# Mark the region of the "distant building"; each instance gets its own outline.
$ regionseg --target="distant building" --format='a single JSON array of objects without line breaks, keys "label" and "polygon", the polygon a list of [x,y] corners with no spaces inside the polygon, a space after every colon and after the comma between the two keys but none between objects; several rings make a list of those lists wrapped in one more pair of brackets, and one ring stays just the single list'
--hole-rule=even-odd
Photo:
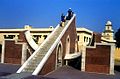
[{"label": "distant building", "polygon": [[105,29],[102,34],[103,39],[102,37],[103,41],[108,42],[115,42],[114,37],[114,30],[112,28],[112,22],[111,21],[107,21],[106,26],[105,24]]}]

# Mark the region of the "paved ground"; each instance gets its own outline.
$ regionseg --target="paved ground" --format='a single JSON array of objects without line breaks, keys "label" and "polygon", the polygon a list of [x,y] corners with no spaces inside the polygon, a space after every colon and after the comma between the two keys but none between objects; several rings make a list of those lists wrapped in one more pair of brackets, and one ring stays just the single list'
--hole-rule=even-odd
[{"label": "paved ground", "polygon": [[[44,76],[36,76],[29,74],[31,75],[25,76],[23,77],[25,78],[20,77],[22,78],[16,77],[15,75],[19,75],[20,76],[21,74],[15,74],[18,69],[19,69],[20,65],[3,64],[0,64],[0,79],[116,79],[120,79],[120,66],[116,67],[115,68],[116,72],[115,70],[115,75],[111,75],[99,74],[94,73],[82,72],[73,68],[68,66],[64,66],[48,74]],[[15,77],[16,78],[12,78],[11,76],[15,76]],[[26,74],[23,74],[24,75]]]},{"label": "paved ground", "polygon": [[26,73],[16,74],[16,72],[20,67],[21,65],[5,64],[0,64],[0,79],[56,79],[54,78],[50,78],[42,76],[38,76],[32,75],[28,73]]},{"label": "paved ground", "polygon": [[50,73],[51,74],[47,74],[46,77],[48,77],[60,79],[120,79],[120,72],[116,72],[118,71],[114,72],[117,74],[113,75],[109,75],[101,74],[92,73],[82,72],[71,67],[67,66],[64,66],[55,71]]},{"label": "paved ground", "polygon": [[14,73],[19,69],[21,65],[17,65],[9,64],[4,64],[0,63],[0,72],[9,73]]}]

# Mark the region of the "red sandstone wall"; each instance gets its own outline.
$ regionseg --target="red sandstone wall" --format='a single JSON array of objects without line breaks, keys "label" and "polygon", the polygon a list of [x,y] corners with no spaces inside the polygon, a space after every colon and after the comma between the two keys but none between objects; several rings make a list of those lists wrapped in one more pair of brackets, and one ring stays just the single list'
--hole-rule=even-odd
[{"label": "red sandstone wall", "polygon": [[93,33],[93,37],[92,41],[91,46],[94,46],[95,43],[101,43],[101,34],[93,32],[95,33]]},{"label": "red sandstone wall", "polygon": [[70,37],[70,53],[74,53],[75,51],[75,42],[77,38],[77,35],[75,21],[75,17],[74,19],[65,33],[62,38],[61,41],[63,45],[64,50],[63,51],[65,55],[66,51],[66,41],[68,34]]},{"label": "red sandstone wall", "polygon": [[22,44],[15,44],[15,41],[13,40],[14,41],[10,40],[5,40],[5,55],[4,59],[5,57],[4,62],[6,63],[17,64],[21,64],[22,48]]},{"label": "red sandstone wall", "polygon": [[[15,41],[13,40],[6,40],[5,43],[5,63],[17,64],[21,64],[22,50],[22,44],[15,44]],[[19,38],[18,43],[23,43],[27,42],[25,36],[24,32],[26,31],[21,31],[23,32],[19,32]],[[30,54],[28,50],[27,52],[27,58],[31,57],[30,56]],[[35,51],[28,45],[30,50],[31,50],[31,52]]]},{"label": "red sandstone wall", "polygon": [[110,67],[110,49],[111,51],[110,46],[102,45],[97,45],[96,48],[87,48],[86,51],[86,60],[85,67],[85,71],[92,72],[105,73],[109,73]]},{"label": "red sandstone wall", "polygon": [[43,67],[40,73],[39,74],[39,75],[43,75],[48,73],[54,70],[55,70],[56,58],[56,47],[50,56],[48,60]]},{"label": "red sandstone wall", "polygon": [[97,43],[101,43],[101,34],[99,33],[94,33],[95,37],[95,42]]},{"label": "red sandstone wall", "polygon": [[25,37],[25,33],[24,35],[25,31],[21,31],[20,33],[19,31],[19,35],[18,39],[19,37],[19,42],[27,42]]}]

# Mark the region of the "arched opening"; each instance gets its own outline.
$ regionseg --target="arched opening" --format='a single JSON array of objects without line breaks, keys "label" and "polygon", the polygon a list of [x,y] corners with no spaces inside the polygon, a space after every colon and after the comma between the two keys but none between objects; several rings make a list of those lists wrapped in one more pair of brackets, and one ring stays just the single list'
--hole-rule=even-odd
[{"label": "arched opening", "polygon": [[[68,60],[68,65],[75,68],[79,70],[81,70],[81,56],[79,56],[76,58]],[[76,42],[78,42],[76,38],[75,43],[75,52],[73,53],[81,53],[79,52],[78,51],[78,43]]]},{"label": "arched opening", "polygon": [[63,47],[61,42],[60,42],[57,47],[56,54],[56,69],[60,67],[62,67],[63,63]]},{"label": "arched opening", "polygon": [[[69,34],[66,39],[66,57],[69,53],[70,55],[70,39]],[[68,65],[68,60],[66,60],[66,65]]]},{"label": "arched opening", "polygon": [[66,40],[66,54],[69,54],[70,52],[70,37],[68,36]]},{"label": "arched opening", "polygon": [[[74,45],[74,52],[71,53],[70,50],[70,40],[69,35],[66,40],[66,54],[65,58],[66,62],[66,65],[68,65],[77,69],[81,70],[81,57],[78,52],[77,39],[73,42],[75,42]],[[75,58],[75,56],[76,56],[76,57]]]}]

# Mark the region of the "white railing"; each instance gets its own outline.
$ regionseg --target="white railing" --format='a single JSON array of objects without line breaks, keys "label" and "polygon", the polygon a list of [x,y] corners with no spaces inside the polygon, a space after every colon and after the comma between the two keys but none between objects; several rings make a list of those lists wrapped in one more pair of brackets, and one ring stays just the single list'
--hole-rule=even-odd
[{"label": "white railing", "polygon": [[[74,14],[73,16],[67,24],[63,30],[54,43],[46,54],[45,56],[41,61],[35,70],[32,74],[33,75],[37,75],[42,68],[49,57],[56,46],[66,31],[71,23],[75,17],[77,15]],[[52,34],[51,33],[51,35],[52,35]]]}]

